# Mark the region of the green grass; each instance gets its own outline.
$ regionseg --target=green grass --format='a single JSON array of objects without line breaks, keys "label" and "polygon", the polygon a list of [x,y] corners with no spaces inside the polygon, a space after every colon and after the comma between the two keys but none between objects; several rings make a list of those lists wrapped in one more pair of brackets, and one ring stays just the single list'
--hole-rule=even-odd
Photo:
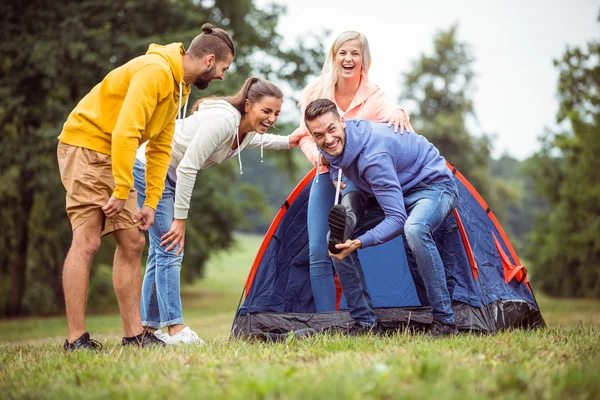
[{"label": "green grass", "polygon": [[120,319],[117,314],[88,316],[88,330],[105,344],[105,352],[65,354],[60,346],[65,337],[66,323],[63,317],[0,321],[0,398],[247,398],[251,399],[310,398],[428,398],[459,399],[492,398],[593,399],[600,393],[600,301],[561,300],[537,296],[549,328],[535,331],[507,331],[494,336],[465,335],[436,341],[423,336],[399,334],[389,337],[346,338],[338,335],[323,335],[303,340],[290,339],[287,343],[265,344],[228,340],[229,331],[245,278],[261,240],[254,236],[239,236],[236,250],[210,262],[205,281],[184,288],[183,295],[185,321],[207,341],[207,346],[158,349],[122,349],[118,343],[120,336]]}]

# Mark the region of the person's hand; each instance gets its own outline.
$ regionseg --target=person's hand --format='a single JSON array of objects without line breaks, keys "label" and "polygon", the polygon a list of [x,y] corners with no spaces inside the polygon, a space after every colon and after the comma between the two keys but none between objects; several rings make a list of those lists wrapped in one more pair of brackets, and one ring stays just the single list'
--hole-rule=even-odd
[{"label": "person's hand", "polygon": [[298,146],[301,138],[303,136],[301,132],[296,133],[294,132],[288,136],[289,141],[289,145],[290,149]]},{"label": "person's hand", "polygon": [[126,200],[124,199],[119,199],[113,196],[112,195],[106,205],[101,208],[107,218],[111,218],[119,215],[124,208]]},{"label": "person's hand", "polygon": [[133,218],[133,222],[136,223],[140,221],[142,223],[137,227],[141,230],[148,230],[150,226],[154,224],[155,213],[154,209],[148,206],[143,206],[141,210]]},{"label": "person's hand", "polygon": [[403,109],[399,108],[393,111],[389,116],[387,121],[381,121],[388,123],[388,127],[394,125],[394,132],[397,133],[400,127],[400,133],[403,134],[405,129],[408,132],[412,132],[413,129],[410,123],[408,114]]},{"label": "person's hand", "polygon": [[[342,180],[340,183],[340,193],[341,195],[344,189],[345,189],[347,185]],[[332,181],[332,182],[335,188],[337,189],[337,180],[338,179]]]},{"label": "person's hand", "polygon": [[160,246],[164,246],[170,243],[170,244],[165,251],[168,252],[175,248],[178,244],[179,247],[175,255],[179,256],[184,249],[185,235],[186,223],[187,219],[174,219],[170,231],[161,237],[161,241]]},{"label": "person's hand", "polygon": [[335,247],[342,250],[340,253],[336,254],[329,252],[329,256],[337,259],[341,261],[342,260],[357,249],[362,248],[362,242],[358,239],[351,240],[349,238],[345,243],[337,244]]}]

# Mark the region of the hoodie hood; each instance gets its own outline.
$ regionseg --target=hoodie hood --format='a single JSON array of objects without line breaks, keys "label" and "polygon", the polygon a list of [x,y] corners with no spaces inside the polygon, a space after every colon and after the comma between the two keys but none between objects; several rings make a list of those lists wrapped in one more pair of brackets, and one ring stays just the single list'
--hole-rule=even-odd
[{"label": "hoodie hood", "polygon": [[159,56],[166,60],[170,67],[175,81],[178,85],[181,84],[188,87],[189,92],[189,86],[184,81],[183,56],[186,52],[186,51],[182,43],[170,43],[172,44],[165,45],[151,44],[146,54],[150,55],[154,54]]},{"label": "hoodie hood", "polygon": [[346,169],[349,165],[353,163],[362,151],[365,145],[369,139],[371,134],[371,125],[366,120],[349,120],[346,121],[344,150],[340,156],[334,157],[328,154],[322,149],[319,146],[318,149],[324,158],[336,169]]},{"label": "hoodie hood", "polygon": [[219,99],[206,99],[201,102],[198,107],[198,111],[213,109],[214,110],[219,110],[231,115],[235,116],[236,121],[236,125],[239,125],[241,119],[241,115],[239,111],[233,106],[225,100]]},{"label": "hoodie hood", "polygon": [[[355,107],[359,105],[363,105],[366,101],[380,90],[378,86],[372,83],[363,75],[358,89],[350,105],[347,110],[351,110]],[[362,118],[359,112],[356,118]]]}]

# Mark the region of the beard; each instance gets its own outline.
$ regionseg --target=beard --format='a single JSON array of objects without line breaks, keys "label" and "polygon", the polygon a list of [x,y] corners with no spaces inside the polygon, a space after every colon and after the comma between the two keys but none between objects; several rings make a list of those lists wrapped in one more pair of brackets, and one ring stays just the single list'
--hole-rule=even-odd
[{"label": "beard", "polygon": [[197,77],[193,84],[195,86],[199,89],[202,90],[206,89],[214,78],[214,73],[216,69],[216,66],[213,66],[213,68],[205,71]]}]

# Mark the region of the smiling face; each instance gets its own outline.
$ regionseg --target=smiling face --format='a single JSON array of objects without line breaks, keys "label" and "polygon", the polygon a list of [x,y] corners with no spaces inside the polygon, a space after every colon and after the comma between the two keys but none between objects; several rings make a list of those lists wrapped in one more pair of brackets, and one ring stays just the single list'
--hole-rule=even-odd
[{"label": "smiling face", "polygon": [[[223,80],[227,71],[233,62],[233,55],[229,53],[225,59],[217,61],[217,60],[214,54],[210,54],[200,59],[193,60],[187,65],[190,75],[195,75],[192,79],[195,86],[201,90],[206,89],[213,80]],[[186,64],[184,64],[184,72],[185,70]]]},{"label": "smiling face", "polygon": [[358,77],[361,75],[363,66],[362,45],[360,41],[356,39],[352,39],[343,43],[341,47],[338,50],[336,54],[335,62],[339,72],[339,77],[346,79]]},{"label": "smiling face", "polygon": [[344,120],[338,117],[332,112],[328,112],[310,121],[306,121],[306,125],[315,141],[318,146],[331,156],[336,157],[340,156],[344,150],[346,136],[345,131],[346,124]]},{"label": "smiling face", "polygon": [[247,120],[252,131],[254,131],[260,134],[264,134],[278,119],[282,105],[282,99],[271,96],[265,96],[253,103],[251,103],[246,99],[245,109],[245,113],[243,118]]}]

